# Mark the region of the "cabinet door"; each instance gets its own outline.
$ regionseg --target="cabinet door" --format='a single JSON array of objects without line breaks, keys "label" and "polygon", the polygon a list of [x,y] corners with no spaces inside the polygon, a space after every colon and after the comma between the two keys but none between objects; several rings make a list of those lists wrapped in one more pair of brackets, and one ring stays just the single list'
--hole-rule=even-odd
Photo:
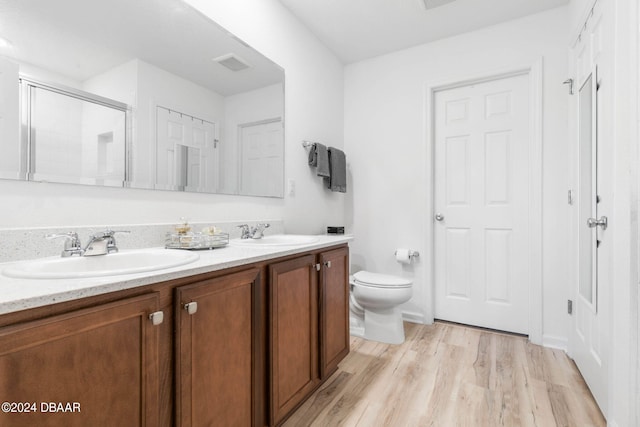
[{"label": "cabinet door", "polygon": [[[0,415],[1,426],[143,426],[154,427],[158,425],[159,399],[158,327],[149,320],[149,314],[158,310],[159,297],[154,293],[26,323],[0,328],[0,401],[10,402],[10,406],[3,405],[3,411]],[[6,409],[17,411],[7,413]]]},{"label": "cabinet door", "polygon": [[274,264],[269,267],[270,319],[269,323],[270,333],[271,372],[270,385],[271,425],[275,425],[312,391],[319,382],[318,356],[317,289],[317,274],[314,255],[310,255]]},{"label": "cabinet door", "polygon": [[176,289],[177,352],[176,369],[176,408],[177,426],[222,426],[227,427],[240,426],[244,427],[259,424],[260,418],[252,406],[260,397],[256,382],[254,365],[260,356],[254,354],[260,347],[256,341],[257,321],[257,293],[259,277],[259,269],[252,269],[182,287]]},{"label": "cabinet door", "polygon": [[350,342],[349,325],[349,287],[348,283],[349,257],[348,248],[341,248],[320,254],[321,271],[320,276],[320,356],[321,376],[323,380],[336,370],[340,361],[349,353]]}]

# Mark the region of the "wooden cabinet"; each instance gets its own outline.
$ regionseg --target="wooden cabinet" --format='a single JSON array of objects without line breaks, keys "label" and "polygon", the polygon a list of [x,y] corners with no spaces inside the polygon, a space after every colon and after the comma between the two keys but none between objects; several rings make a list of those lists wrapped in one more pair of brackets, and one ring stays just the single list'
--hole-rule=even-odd
[{"label": "wooden cabinet", "polygon": [[270,339],[269,348],[271,357],[270,374],[270,425],[277,425],[311,394],[318,385],[337,369],[338,363],[349,353],[349,300],[348,277],[348,248],[342,248],[317,254],[304,256],[269,265],[269,327]]},{"label": "wooden cabinet", "polygon": [[[149,314],[158,310],[158,294],[145,295],[29,322],[0,328],[0,400],[16,406],[3,407],[0,419],[1,426],[91,426],[110,425],[154,427],[158,425],[159,402],[158,371],[158,328],[149,319]],[[4,412],[7,408],[16,412]]]},{"label": "wooden cabinet", "polygon": [[[171,427],[214,426],[235,427],[278,425],[324,381],[332,374],[349,350],[348,246],[341,245],[328,248],[197,275],[0,316],[0,402],[10,402],[9,412],[0,412],[0,426],[121,426]],[[156,325],[149,317],[151,313],[162,314],[165,322]]]},{"label": "wooden cabinet", "polygon": [[321,379],[325,379],[337,370],[338,364],[349,352],[350,343],[349,322],[349,287],[348,283],[349,267],[349,253],[348,248],[344,247],[339,249],[324,252],[319,255],[319,260],[322,267],[320,271],[320,368]]},{"label": "wooden cabinet", "polygon": [[257,333],[258,309],[258,289],[259,269],[252,269],[176,288],[176,310],[175,317],[177,325],[176,338],[176,425],[180,427],[193,426],[205,426],[244,427],[264,424],[259,415],[265,411],[253,407],[263,398],[254,363],[262,357]]}]

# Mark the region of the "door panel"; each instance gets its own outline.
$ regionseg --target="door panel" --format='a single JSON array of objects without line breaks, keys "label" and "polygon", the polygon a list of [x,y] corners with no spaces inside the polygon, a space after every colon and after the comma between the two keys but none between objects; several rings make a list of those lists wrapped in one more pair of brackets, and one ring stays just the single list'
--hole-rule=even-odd
[{"label": "door panel", "polygon": [[612,71],[602,59],[606,47],[612,45],[612,40],[605,36],[612,33],[604,26],[612,27],[612,21],[605,12],[601,2],[597,2],[582,31],[582,36],[573,47],[571,64],[576,77],[577,93],[570,99],[573,104],[572,127],[577,130],[577,137],[572,147],[577,163],[573,176],[577,190],[578,201],[572,211],[573,261],[573,284],[574,296],[573,330],[570,336],[569,351],[605,417],[608,412],[610,325],[612,314],[609,305],[609,292],[613,278],[612,263],[613,249],[609,231],[601,221],[614,209],[614,165],[613,150],[610,145],[612,138],[612,94],[606,86],[614,80],[609,77]]},{"label": "door panel", "polygon": [[606,362],[602,339],[603,315],[599,287],[608,280],[607,258],[600,253],[607,249],[606,232],[601,226],[590,227],[587,221],[602,218],[602,213],[606,211],[599,202],[600,196],[607,193],[601,182],[599,165],[602,155],[598,146],[598,136],[601,131],[598,125],[598,100],[597,73],[595,69],[585,79],[578,92],[578,116],[579,190],[578,217],[576,228],[578,239],[578,277],[575,313],[575,329],[571,344],[571,354],[602,410],[606,415],[606,391],[607,387]]},{"label": "door panel", "polygon": [[269,289],[270,297],[269,344],[271,356],[270,365],[270,417],[272,425],[276,425],[295,407],[307,397],[320,381],[318,353],[318,309],[317,272],[315,268],[315,258],[312,254],[269,265]]},{"label": "door panel", "polygon": [[[180,427],[213,426],[248,426],[261,425],[260,413],[254,413],[253,406],[256,400],[260,399],[262,391],[256,386],[255,360],[260,356],[256,326],[257,283],[260,279],[258,268],[244,271],[176,288],[176,311],[177,329],[176,355],[176,425]],[[195,303],[197,308],[191,312],[185,309],[187,303]]]},{"label": "door panel", "polygon": [[[0,424],[4,427],[42,426],[60,427],[109,426],[157,426],[160,411],[159,388],[159,328],[148,319],[149,314],[159,310],[159,296],[156,292],[20,324],[0,328],[0,392],[4,401],[29,403],[29,413],[16,412],[0,413]],[[61,402],[65,409],[57,413],[49,409],[49,402]]]},{"label": "door panel", "polygon": [[529,191],[528,158],[529,136],[529,75],[518,75],[436,92],[435,97],[435,210],[445,218],[435,222],[435,318],[526,334],[528,330],[528,195]]},{"label": "door panel", "polygon": [[321,265],[320,278],[320,375],[323,380],[337,370],[339,362],[343,360],[349,352],[350,346],[349,323],[349,287],[348,283],[349,267],[349,252],[347,247],[322,253],[319,260]]}]

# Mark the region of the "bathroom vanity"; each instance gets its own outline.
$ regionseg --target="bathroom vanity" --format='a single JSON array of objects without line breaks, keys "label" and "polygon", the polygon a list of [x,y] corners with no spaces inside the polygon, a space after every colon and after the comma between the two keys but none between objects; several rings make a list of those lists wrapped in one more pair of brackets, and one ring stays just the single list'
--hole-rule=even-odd
[{"label": "bathroom vanity", "polygon": [[95,425],[162,426],[273,426],[278,425],[336,370],[339,362],[349,353],[348,237],[319,236],[318,241],[307,245],[263,247],[233,246],[200,253],[200,259],[194,263],[160,271],[102,278],[40,280],[0,278],[0,286],[6,290],[0,297],[0,398],[3,403],[0,426],[40,425],[80,426]]}]

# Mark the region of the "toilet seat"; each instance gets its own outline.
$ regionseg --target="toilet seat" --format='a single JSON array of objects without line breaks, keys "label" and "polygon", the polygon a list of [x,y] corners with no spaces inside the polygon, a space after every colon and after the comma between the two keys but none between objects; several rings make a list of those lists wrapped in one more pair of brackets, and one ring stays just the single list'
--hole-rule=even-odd
[{"label": "toilet seat", "polygon": [[412,281],[410,280],[395,276],[376,273],[365,271],[359,271],[353,275],[356,284],[369,287],[382,288],[408,288],[412,286]]}]

